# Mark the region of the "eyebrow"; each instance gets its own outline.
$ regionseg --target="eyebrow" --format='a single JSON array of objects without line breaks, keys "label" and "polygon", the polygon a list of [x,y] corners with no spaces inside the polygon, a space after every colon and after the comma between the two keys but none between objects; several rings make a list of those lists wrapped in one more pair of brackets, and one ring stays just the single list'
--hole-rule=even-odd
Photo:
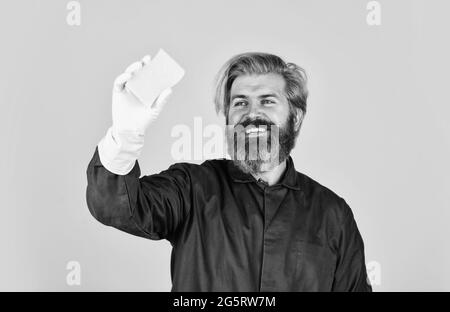
[{"label": "eyebrow", "polygon": [[[264,94],[257,97],[260,98],[264,98],[271,97],[278,98],[278,95],[274,93],[269,93],[271,94]],[[246,99],[247,97],[246,95],[238,94],[237,95],[233,95],[231,98],[231,101],[237,98],[242,98]]]}]

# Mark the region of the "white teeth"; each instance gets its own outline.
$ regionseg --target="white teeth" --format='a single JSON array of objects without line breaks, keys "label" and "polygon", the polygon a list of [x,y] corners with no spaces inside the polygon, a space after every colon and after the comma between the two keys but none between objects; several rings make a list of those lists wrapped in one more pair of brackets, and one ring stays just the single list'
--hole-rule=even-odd
[{"label": "white teeth", "polygon": [[265,128],[261,128],[255,127],[256,128],[251,128],[246,130],[247,135],[248,134],[253,133],[261,133],[266,132],[266,129]]}]

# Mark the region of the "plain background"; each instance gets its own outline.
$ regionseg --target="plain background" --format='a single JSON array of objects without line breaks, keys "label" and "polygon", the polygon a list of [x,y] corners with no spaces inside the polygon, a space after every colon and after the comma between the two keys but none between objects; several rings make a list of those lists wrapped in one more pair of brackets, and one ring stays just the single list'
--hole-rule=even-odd
[{"label": "plain background", "polygon": [[[448,39],[450,5],[448,1],[403,0],[381,1],[381,26],[367,26],[367,0],[301,1],[153,1],[81,1],[81,26],[69,26],[66,22],[68,1],[2,1],[0,12],[1,55],[0,60],[0,182],[0,290],[45,291],[104,291],[117,290],[170,291],[170,244],[166,241],[153,241],[132,236],[102,225],[91,216],[86,205],[86,169],[98,142],[111,124],[111,92],[113,80],[130,64],[148,53],[153,55],[162,47],[183,66],[186,73],[159,118],[148,131],[145,148],[140,161],[143,174],[158,173],[174,162],[169,151],[175,139],[171,137],[171,129],[179,123],[193,128],[194,117],[201,116],[204,126],[223,122],[215,113],[212,101],[212,80],[222,64],[235,54],[248,51],[260,51],[274,53],[305,68],[308,73],[310,94],[308,112],[296,147],[292,154],[297,170],[307,174],[345,198],[352,208],[366,247],[366,260],[381,264],[381,285],[374,286],[374,291],[450,291],[450,225],[450,165],[449,46]],[[81,266],[81,286],[67,286],[68,261],[78,261]]]}]

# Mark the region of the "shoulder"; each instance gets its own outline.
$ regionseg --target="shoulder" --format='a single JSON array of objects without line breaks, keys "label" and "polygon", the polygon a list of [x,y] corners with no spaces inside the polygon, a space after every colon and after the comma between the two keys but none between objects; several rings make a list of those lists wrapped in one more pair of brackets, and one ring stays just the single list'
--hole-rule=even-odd
[{"label": "shoulder", "polygon": [[199,164],[184,162],[180,162],[172,164],[167,170],[180,170],[192,172],[194,174],[198,173],[215,171],[220,170],[226,170],[227,160],[228,162],[228,160],[224,158],[222,159],[213,159],[205,160],[203,163]]},{"label": "shoulder", "polygon": [[334,218],[337,222],[342,224],[346,218],[353,215],[351,209],[345,200],[345,199],[329,188],[323,185],[305,174],[301,173],[297,171],[297,177],[301,182],[302,188],[306,201],[310,203],[316,210],[318,210],[324,214]]},{"label": "shoulder", "polygon": [[319,183],[313,179],[303,174],[300,174],[304,182],[304,192],[305,200],[310,211],[316,220],[320,220],[320,223],[326,226],[326,230],[324,231],[331,247],[335,250],[339,247],[339,238],[343,233],[347,233],[347,235],[356,235],[358,241],[361,241],[360,235],[358,231],[352,210],[345,200],[339,195],[327,187]]},{"label": "shoulder", "polygon": [[162,173],[170,173],[168,174],[177,173],[181,173],[187,176],[191,179],[197,181],[207,181],[213,179],[217,179],[222,176],[227,174],[226,170],[227,163],[227,159],[212,159],[202,162],[204,163],[199,164],[184,162],[180,162],[172,164],[168,169],[163,171]]}]

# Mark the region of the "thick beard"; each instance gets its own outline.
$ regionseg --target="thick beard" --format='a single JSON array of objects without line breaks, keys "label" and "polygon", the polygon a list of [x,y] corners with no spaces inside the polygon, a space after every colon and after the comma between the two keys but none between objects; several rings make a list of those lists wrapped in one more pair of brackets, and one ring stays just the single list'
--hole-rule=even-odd
[{"label": "thick beard", "polygon": [[254,145],[256,151],[249,157],[249,141],[248,137],[245,137],[245,145],[239,145],[232,131],[232,127],[227,127],[227,145],[228,151],[234,164],[244,172],[254,175],[257,175],[263,172],[271,170],[287,159],[295,145],[296,138],[299,132],[295,130],[295,125],[294,114],[290,114],[284,126],[280,128],[274,125],[267,125],[267,129],[273,129],[267,133],[267,146],[260,147],[259,140],[255,138]]}]

